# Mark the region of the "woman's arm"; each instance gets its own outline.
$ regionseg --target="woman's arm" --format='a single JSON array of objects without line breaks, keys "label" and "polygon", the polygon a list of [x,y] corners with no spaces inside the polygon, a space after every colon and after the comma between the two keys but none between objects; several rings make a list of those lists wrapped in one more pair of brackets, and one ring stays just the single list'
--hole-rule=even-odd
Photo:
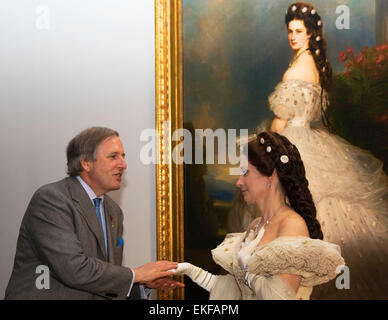
[{"label": "woman's arm", "polygon": [[287,120],[283,120],[275,116],[271,124],[269,131],[279,133],[279,134],[283,131],[286,126],[288,121]]},{"label": "woman's arm", "polygon": [[302,277],[297,275],[287,274],[280,274],[278,275],[286,284],[287,282],[288,286],[294,290],[294,292],[297,292],[299,288]]},{"label": "woman's arm", "polygon": [[184,274],[191,278],[191,280],[197,284],[204,289],[210,292],[215,284],[217,280],[218,276],[214,275],[209,272],[189,263],[184,262],[178,264],[178,268],[176,269],[172,269],[171,271],[176,275],[180,275]]},{"label": "woman's arm", "polygon": [[[294,80],[299,80],[316,83],[319,83],[319,74],[315,67],[315,63],[312,57],[306,55],[305,57],[301,57],[298,62],[294,67],[288,69],[283,76],[282,81],[284,82]],[[275,116],[272,122],[269,130],[273,132],[280,133],[284,130],[286,126],[288,121],[282,119],[275,115]],[[285,109],[292,108],[292,106],[284,106]],[[283,108],[279,108],[280,111]]]}]

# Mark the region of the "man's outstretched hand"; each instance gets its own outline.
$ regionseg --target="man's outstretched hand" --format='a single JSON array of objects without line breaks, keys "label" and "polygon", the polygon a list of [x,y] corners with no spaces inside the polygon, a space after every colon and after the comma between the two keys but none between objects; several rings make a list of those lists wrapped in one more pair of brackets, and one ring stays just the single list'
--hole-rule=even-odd
[{"label": "man's outstretched hand", "polygon": [[167,277],[163,278],[161,278],[154,280],[150,282],[145,283],[146,286],[152,289],[162,290],[164,291],[171,290],[176,288],[180,288],[184,287],[184,284],[180,282],[174,280]]},{"label": "man's outstretched hand", "polygon": [[175,275],[172,269],[176,269],[178,267],[178,263],[174,262],[166,261],[155,261],[157,262],[152,262],[144,265],[137,268],[133,269],[135,276],[134,282],[147,283],[151,283],[155,280],[161,278],[165,278],[171,275]]}]

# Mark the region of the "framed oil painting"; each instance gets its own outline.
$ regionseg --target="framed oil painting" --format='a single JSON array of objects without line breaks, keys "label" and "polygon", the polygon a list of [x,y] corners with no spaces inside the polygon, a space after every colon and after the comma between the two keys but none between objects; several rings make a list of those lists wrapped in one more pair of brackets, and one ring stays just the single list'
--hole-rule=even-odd
[{"label": "framed oil painting", "polygon": [[[228,232],[239,231],[231,215],[237,177],[229,174],[230,165],[197,161],[200,157],[193,156],[197,150],[193,142],[196,130],[210,129],[214,132],[218,129],[239,131],[245,129],[250,133],[262,122],[274,116],[268,108],[268,97],[282,77],[290,62],[292,53],[289,48],[284,20],[285,12],[292,2],[288,0],[156,0],[156,118],[158,161],[156,167],[157,191],[157,219],[158,259],[189,262],[215,273],[221,272],[212,260],[211,252],[223,239]],[[337,80],[345,79],[352,70],[348,62],[351,55],[360,61],[367,58],[368,50],[382,51],[372,63],[378,64],[388,60],[386,44],[388,37],[388,0],[315,0],[310,2],[316,7],[324,21],[324,33],[326,38],[328,56]],[[352,143],[370,151],[383,161],[386,170],[388,163],[388,152],[386,142],[388,119],[387,96],[384,104],[352,105],[354,112],[349,115],[339,98],[341,91],[331,97],[332,116],[336,133]],[[208,292],[186,281],[186,288],[159,294],[159,299],[208,299]],[[175,161],[183,151],[176,147],[184,141],[184,161]],[[354,91],[361,90],[354,82]]]}]

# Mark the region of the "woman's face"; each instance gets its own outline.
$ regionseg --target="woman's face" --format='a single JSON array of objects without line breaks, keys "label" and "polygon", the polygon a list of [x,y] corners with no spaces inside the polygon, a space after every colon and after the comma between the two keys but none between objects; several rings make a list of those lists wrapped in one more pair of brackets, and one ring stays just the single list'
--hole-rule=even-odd
[{"label": "woman's face", "polygon": [[288,25],[288,40],[291,48],[295,51],[297,51],[301,49],[307,49],[309,45],[309,40],[311,36],[312,35],[308,35],[307,30],[304,24],[303,20],[292,20]]},{"label": "woman's face", "polygon": [[267,185],[269,177],[264,176],[252,165],[248,161],[248,168],[241,168],[242,174],[237,181],[236,186],[241,189],[244,199],[248,204],[255,203],[259,199],[264,197],[268,192]]}]

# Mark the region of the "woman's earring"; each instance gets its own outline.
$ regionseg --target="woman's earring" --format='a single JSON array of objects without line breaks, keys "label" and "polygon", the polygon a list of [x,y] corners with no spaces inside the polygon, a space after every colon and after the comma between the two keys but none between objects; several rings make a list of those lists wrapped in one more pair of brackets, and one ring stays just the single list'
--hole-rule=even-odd
[{"label": "woman's earring", "polygon": [[271,188],[271,182],[272,181],[268,180],[267,185],[267,189],[270,190]]}]

